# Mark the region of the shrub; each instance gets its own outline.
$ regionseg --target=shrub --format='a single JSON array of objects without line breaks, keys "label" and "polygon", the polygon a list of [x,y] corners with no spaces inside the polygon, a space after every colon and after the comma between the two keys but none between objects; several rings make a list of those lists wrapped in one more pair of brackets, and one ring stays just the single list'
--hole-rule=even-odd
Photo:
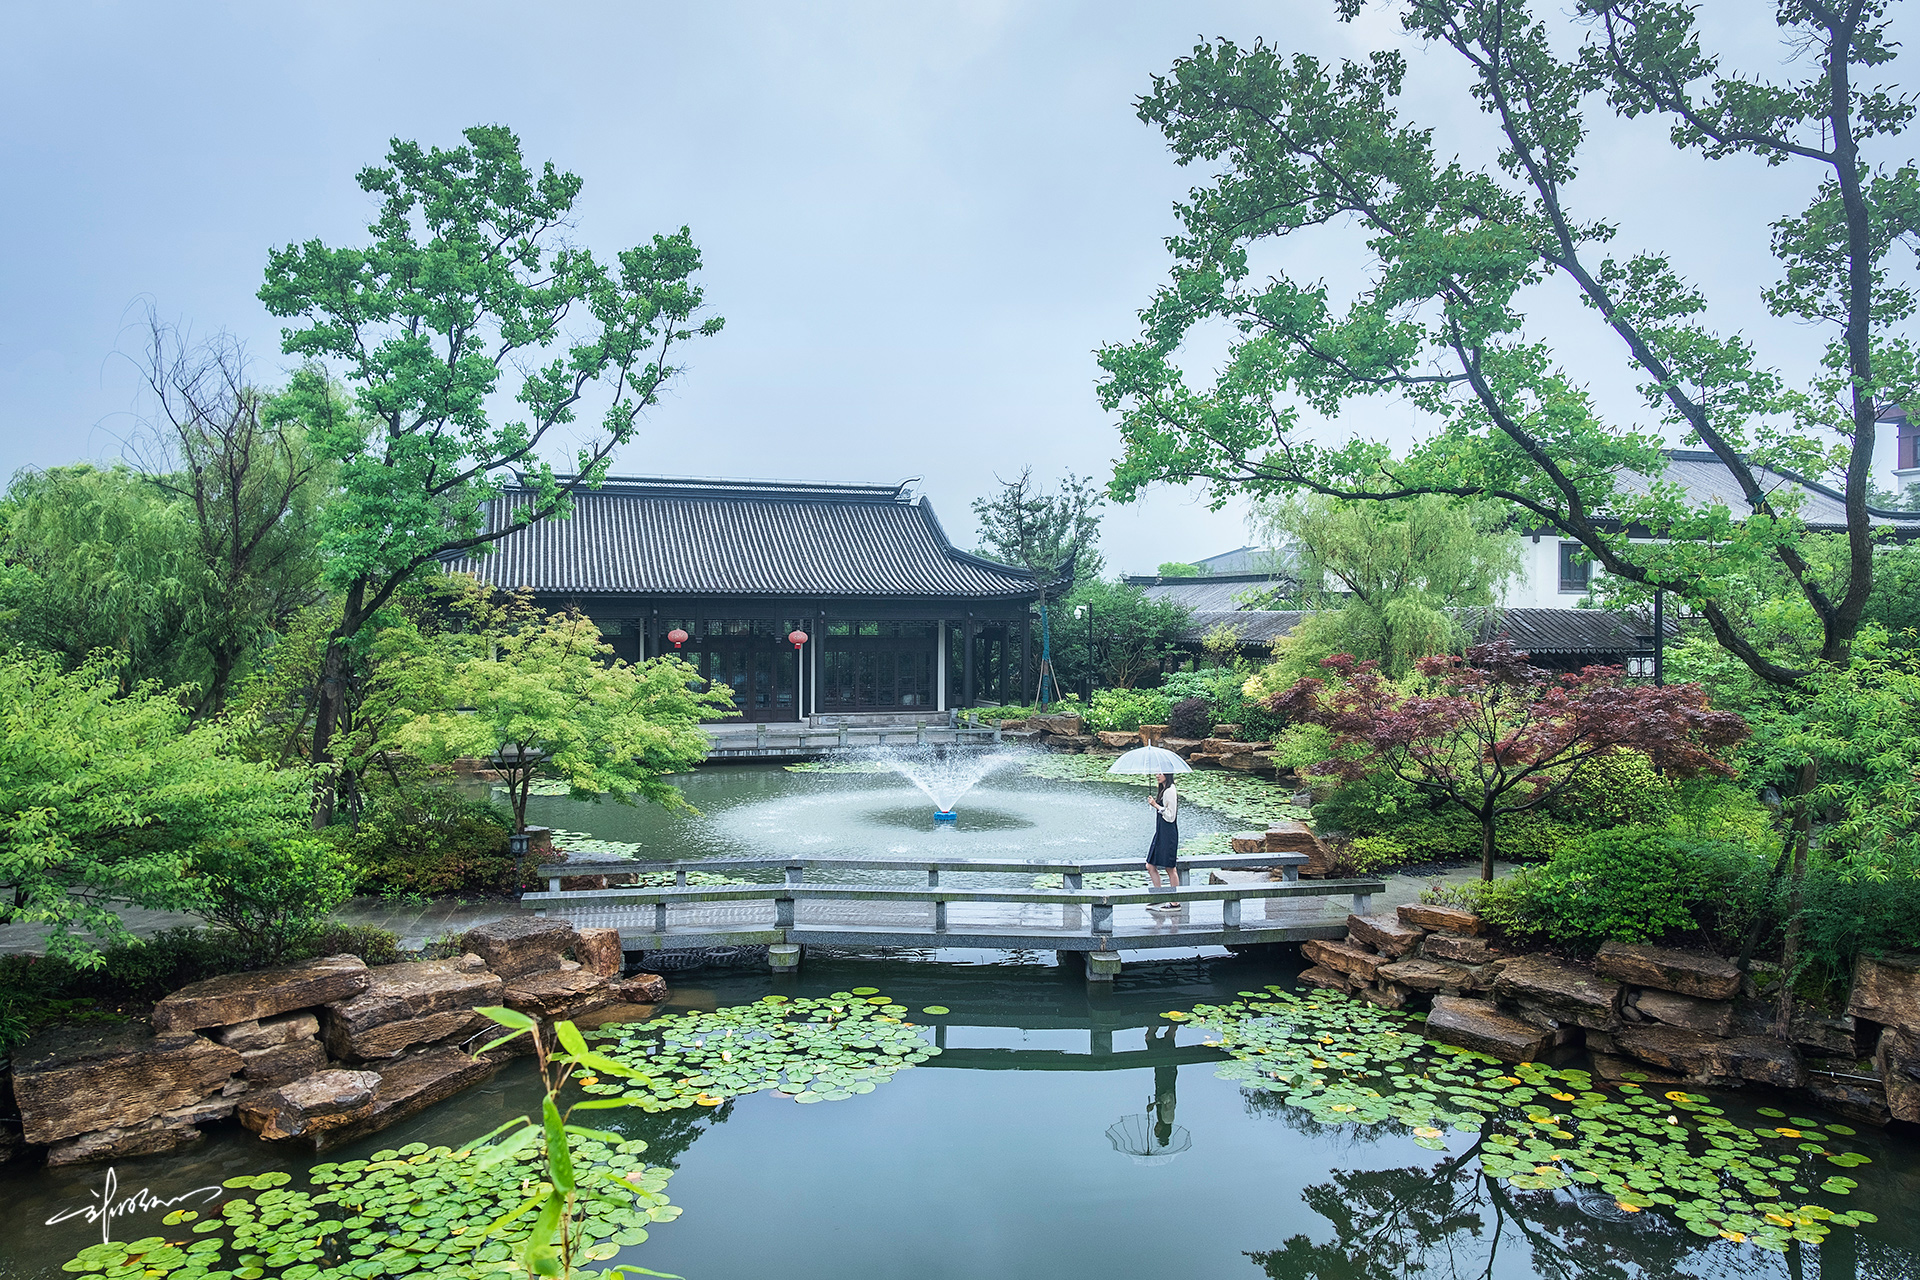
[{"label": "shrub", "polygon": [[1346,841],[1336,846],[1330,860],[1330,871],[1337,876],[1366,876],[1393,867],[1403,865],[1413,860],[1413,850],[1392,836],[1364,836]]},{"label": "shrub", "polygon": [[393,931],[375,926],[334,924],[321,927],[303,940],[296,954],[298,959],[343,954],[357,955],[371,967],[400,962],[399,935]]},{"label": "shrub", "polygon": [[1565,846],[1544,868],[1522,870],[1481,887],[1475,896],[1476,908],[1493,924],[1515,934],[1546,934],[1557,940],[1597,944],[1605,941],[1644,942],[1698,928],[1694,907],[1712,898],[1730,870],[1755,861],[1744,845],[1696,841],[1655,826],[1628,826],[1589,834]]},{"label": "shrub", "polygon": [[1134,731],[1144,724],[1165,724],[1171,704],[1163,694],[1148,690],[1103,689],[1095,691],[1086,718],[1089,731]]},{"label": "shrub", "polygon": [[1674,812],[1676,790],[1682,784],[1658,774],[1648,756],[1636,751],[1622,750],[1607,753],[1590,760],[1569,786],[1550,802],[1547,810],[1557,816],[1593,829],[1626,825],[1664,825]]},{"label": "shrub", "polygon": [[240,969],[280,963],[320,928],[330,913],[353,893],[357,878],[348,854],[323,838],[295,837],[238,839],[213,845],[197,852],[192,865],[200,900],[190,908],[194,914],[230,932],[239,949]]},{"label": "shrub", "polygon": [[1206,698],[1201,697],[1189,697],[1174,703],[1169,711],[1168,732],[1170,737],[1188,739],[1202,739],[1208,736],[1213,723]]},{"label": "shrub", "polygon": [[326,834],[351,857],[366,890],[387,895],[415,894],[433,896],[469,892],[510,893],[516,890],[513,861],[508,844],[510,820],[499,808],[443,788],[431,787],[385,797],[354,826],[335,827]]}]

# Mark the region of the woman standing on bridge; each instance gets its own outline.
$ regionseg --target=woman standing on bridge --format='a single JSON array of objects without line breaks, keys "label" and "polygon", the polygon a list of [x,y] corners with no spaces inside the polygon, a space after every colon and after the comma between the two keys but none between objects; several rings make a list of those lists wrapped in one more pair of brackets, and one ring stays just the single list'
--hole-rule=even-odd
[{"label": "woman standing on bridge", "polygon": [[[1153,836],[1146,860],[1146,866],[1151,886],[1157,890],[1161,884],[1161,873],[1165,873],[1169,890],[1177,891],[1180,883],[1177,865],[1177,853],[1179,836],[1177,822],[1178,792],[1169,773],[1156,774],[1155,794],[1148,801],[1156,811]],[[1149,910],[1178,910],[1180,905],[1177,901],[1155,905]]]}]

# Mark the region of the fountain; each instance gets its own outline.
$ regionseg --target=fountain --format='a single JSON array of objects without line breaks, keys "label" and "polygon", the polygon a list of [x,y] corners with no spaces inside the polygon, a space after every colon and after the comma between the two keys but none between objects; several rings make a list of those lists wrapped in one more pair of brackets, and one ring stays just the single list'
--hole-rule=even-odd
[{"label": "fountain", "polygon": [[910,781],[932,801],[935,807],[935,823],[956,823],[958,818],[956,806],[960,798],[994,771],[1022,757],[1021,753],[1010,751],[966,752],[929,748],[910,752],[885,748],[877,758],[880,764]]}]

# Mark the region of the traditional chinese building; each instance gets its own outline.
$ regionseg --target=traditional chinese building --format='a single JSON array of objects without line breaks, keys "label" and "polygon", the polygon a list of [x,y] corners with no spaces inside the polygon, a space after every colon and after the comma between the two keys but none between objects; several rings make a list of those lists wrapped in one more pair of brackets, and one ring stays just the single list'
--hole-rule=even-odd
[{"label": "traditional chinese building", "polygon": [[[634,477],[608,479],[597,489],[577,492],[571,518],[543,520],[500,541],[494,554],[449,564],[506,590],[528,589],[545,608],[576,607],[592,618],[620,656],[632,661],[677,652],[710,679],[731,686],[743,719],[786,722],[830,715],[893,713],[943,714],[953,708],[1018,701],[1027,686],[1028,611],[1038,592],[1032,573],[958,550],[948,539],[928,502],[904,484],[884,486]],[[527,489],[510,488],[489,507],[489,527],[497,530],[533,501]]]}]

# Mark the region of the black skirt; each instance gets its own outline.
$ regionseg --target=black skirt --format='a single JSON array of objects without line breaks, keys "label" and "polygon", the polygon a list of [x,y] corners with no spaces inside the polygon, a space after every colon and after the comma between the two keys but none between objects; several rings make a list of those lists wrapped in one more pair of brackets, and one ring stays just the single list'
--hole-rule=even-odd
[{"label": "black skirt", "polygon": [[1172,821],[1156,816],[1154,836],[1146,860],[1148,865],[1164,868],[1176,867],[1179,835],[1177,821]]}]

